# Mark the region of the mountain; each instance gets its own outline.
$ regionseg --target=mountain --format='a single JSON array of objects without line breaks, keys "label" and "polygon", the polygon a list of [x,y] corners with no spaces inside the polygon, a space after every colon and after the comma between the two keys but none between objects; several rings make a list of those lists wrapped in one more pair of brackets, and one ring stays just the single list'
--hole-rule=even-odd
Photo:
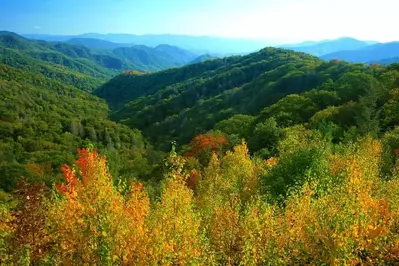
[{"label": "mountain", "polygon": [[300,52],[308,53],[317,56],[321,56],[335,52],[343,50],[354,50],[366,47],[370,45],[370,42],[362,41],[357,40],[353,38],[342,38],[334,40],[326,40],[318,42],[307,42],[300,44],[297,47],[290,45],[281,46],[289,49]]},{"label": "mountain", "polygon": [[111,55],[98,54],[93,52],[87,47],[80,45],[73,45],[62,42],[51,42],[31,40],[10,32],[0,32],[0,44],[3,49],[13,49],[35,59],[57,64],[63,64],[69,67],[79,69],[80,73],[91,72],[96,69],[99,72],[107,72],[104,68],[113,69],[122,69],[124,66],[121,60]]},{"label": "mountain", "polygon": [[228,38],[204,36],[174,35],[172,34],[135,35],[129,34],[107,34],[88,33],[84,34],[72,36],[59,35],[40,35],[30,34],[22,35],[28,38],[51,41],[65,41],[74,38],[81,38],[98,39],[116,43],[143,45],[153,47],[163,44],[173,45],[197,54],[204,54],[209,53],[221,55],[246,53],[253,52],[274,43],[272,40],[257,40],[234,38]]},{"label": "mountain", "polygon": [[106,80],[117,73],[113,68],[123,68],[123,63],[120,59],[107,55],[99,55],[91,53],[90,49],[82,46],[76,46],[63,43],[54,43],[42,41],[35,41],[24,38],[14,33],[6,32],[0,32],[0,62],[14,67],[38,74],[42,74],[48,77],[89,91],[98,86]]},{"label": "mountain", "polygon": [[368,70],[365,66],[342,63],[325,62],[313,56],[282,49],[266,48],[258,52],[245,56],[238,56],[212,60],[183,67],[145,75],[121,75],[114,78],[95,91],[95,94],[105,99],[110,105],[113,110],[111,118],[127,125],[141,129],[146,137],[159,147],[167,149],[170,141],[175,140],[179,143],[186,143],[193,137],[213,128],[215,124],[222,120],[237,114],[258,114],[262,109],[275,103],[286,95],[302,92],[317,88],[330,79],[334,81],[340,78],[346,71],[361,70]]},{"label": "mountain", "polygon": [[177,47],[166,45],[160,45],[154,48],[143,46],[135,46],[123,44],[118,44],[100,40],[92,39],[73,39],[66,42],[50,42],[27,39],[14,33],[8,32],[0,32],[0,62],[19,68],[27,69],[67,83],[89,91],[96,87],[121,71],[129,69],[142,72],[163,70],[172,67],[182,66],[191,63],[197,56],[197,55]]},{"label": "mountain", "polygon": [[164,44],[159,45],[153,48],[145,45],[139,45],[115,43],[99,39],[83,38],[75,38],[67,41],[68,43],[85,46],[103,55],[113,56],[123,61],[131,68],[138,71],[157,71],[172,67],[182,66],[191,62],[197,55],[178,47]]},{"label": "mountain", "polygon": [[182,66],[188,64],[198,56],[182,49],[168,45],[160,45],[154,48],[142,45],[137,45],[130,47],[120,47],[112,50],[112,53],[120,58],[122,58],[131,64],[133,69],[141,71],[155,71],[169,68],[174,67]]},{"label": "mountain", "polygon": [[336,52],[325,55],[321,57],[326,60],[337,59],[343,60],[351,62],[357,62],[362,63],[373,62],[381,60],[388,59],[396,57],[399,57],[399,42],[391,42],[389,43],[382,43],[376,44],[359,49],[350,51],[346,50]]},{"label": "mountain", "polygon": [[299,43],[286,44],[278,46],[281,48],[294,48],[305,47],[317,45],[323,43],[331,41],[329,40],[324,40],[320,41],[307,41]]}]

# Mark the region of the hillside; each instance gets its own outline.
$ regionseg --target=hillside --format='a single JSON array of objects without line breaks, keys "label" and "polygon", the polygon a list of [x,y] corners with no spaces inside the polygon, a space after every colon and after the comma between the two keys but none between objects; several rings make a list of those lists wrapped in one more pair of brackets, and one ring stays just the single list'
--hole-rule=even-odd
[{"label": "hillside", "polygon": [[149,47],[141,45],[136,45],[131,47],[121,47],[113,49],[111,52],[120,58],[122,58],[131,64],[134,70],[150,72],[161,70],[173,67],[183,66],[189,63],[198,56],[186,51],[179,48],[168,45],[160,45],[154,48]]},{"label": "hillside", "polygon": [[126,64],[124,68],[128,67],[134,70],[143,72],[144,71],[148,72],[161,70],[173,67],[182,66],[187,64],[197,57],[197,55],[175,46],[163,44],[157,46],[153,48],[148,46],[122,43],[115,43],[100,39],[84,38],[74,38],[67,41],[67,43],[84,46],[93,50],[100,54],[111,56],[118,58]]},{"label": "hillside", "polygon": [[373,45],[360,49],[349,51],[345,50],[327,54],[320,58],[327,60],[336,59],[344,60],[350,62],[356,62],[360,63],[375,62],[381,60],[388,59],[396,57],[399,57],[399,42],[391,42],[389,43],[382,43]]},{"label": "hillside", "polygon": [[[60,167],[66,162],[73,162],[77,149],[90,143],[103,152],[112,153],[121,152],[116,158],[120,158],[118,165],[114,165],[115,174],[121,175],[123,168],[131,170],[130,176],[144,176],[142,170],[135,170],[127,164],[123,166],[124,162],[136,158],[146,165],[142,158],[146,156],[147,143],[138,130],[133,130],[108,120],[108,106],[100,99],[76,88],[31,72],[0,64],[0,96],[0,144],[1,156],[0,170],[2,174],[0,188],[8,190],[12,188],[21,175],[30,178],[45,178],[45,182],[54,182],[54,178],[58,176]],[[34,169],[40,169],[36,173]]]},{"label": "hillside", "polygon": [[[193,137],[213,128],[217,122],[237,114],[248,114],[257,115],[264,108],[275,103],[286,95],[307,91],[321,86],[330,79],[334,81],[339,80],[346,72],[357,71],[371,72],[372,70],[360,65],[353,65],[344,63],[326,62],[305,54],[297,53],[282,49],[266,48],[259,52],[244,56],[239,56],[223,59],[217,59],[197,64],[147,75],[122,75],[115,78],[98,89],[95,93],[106,100],[113,109],[112,118],[127,125],[139,128],[156,144],[167,148],[169,141],[176,140],[182,144],[186,143]],[[157,132],[163,132],[162,137]]]},{"label": "hillside", "polygon": [[307,53],[316,56],[322,56],[336,52],[344,50],[355,50],[363,48],[369,46],[371,42],[361,41],[351,38],[342,38],[334,40],[326,40],[318,42],[307,42],[297,45],[299,46],[291,45],[284,45],[280,47],[285,48],[292,50]]}]

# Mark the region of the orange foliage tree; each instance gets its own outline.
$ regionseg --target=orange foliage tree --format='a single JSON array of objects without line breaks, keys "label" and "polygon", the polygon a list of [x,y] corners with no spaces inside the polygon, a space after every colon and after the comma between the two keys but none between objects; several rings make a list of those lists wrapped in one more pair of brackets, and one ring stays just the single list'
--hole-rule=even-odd
[{"label": "orange foliage tree", "polygon": [[219,155],[223,150],[223,148],[229,144],[228,140],[223,136],[217,136],[214,134],[209,133],[207,134],[203,134],[195,137],[191,142],[189,146],[189,150],[185,154],[186,157],[195,157],[199,160],[202,165],[207,165],[210,159],[212,152]]}]

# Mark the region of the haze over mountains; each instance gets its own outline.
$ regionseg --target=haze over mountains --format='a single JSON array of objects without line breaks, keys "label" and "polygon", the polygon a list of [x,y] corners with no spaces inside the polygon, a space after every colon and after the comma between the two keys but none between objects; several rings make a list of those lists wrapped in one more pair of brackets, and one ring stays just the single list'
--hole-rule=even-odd
[{"label": "haze over mountains", "polygon": [[[118,48],[123,48],[137,46],[142,45],[155,48],[157,46],[165,44],[178,47],[189,51],[193,54],[200,56],[207,54],[211,57],[217,57],[236,54],[245,54],[257,51],[264,47],[274,46],[311,54],[328,60],[335,59],[346,60],[351,62],[368,63],[379,63],[386,64],[390,62],[396,62],[398,44],[394,42],[388,43],[379,43],[375,41],[363,41],[348,37],[345,37],[331,40],[309,41],[295,44],[279,44],[272,40],[257,40],[234,38],[225,38],[204,36],[170,35],[143,35],[121,34],[102,34],[89,33],[78,35],[51,35],[29,34],[22,35],[28,38],[50,41],[66,42],[72,44],[83,45],[95,50],[102,49],[110,50]],[[162,65],[146,69],[147,70],[155,70],[164,68],[166,65]],[[121,49],[119,53],[127,53],[122,51],[125,49]],[[182,65],[181,61],[175,64]],[[183,60],[183,63],[187,63],[187,60]]]},{"label": "haze over mountains", "polygon": [[320,56],[339,51],[344,50],[342,49],[349,50],[355,50],[363,48],[370,45],[370,42],[362,41],[357,40],[353,38],[340,38],[335,40],[325,40],[318,42],[308,42],[300,43],[298,46],[294,44],[280,46],[283,48],[287,48],[292,50],[311,54],[316,56]]},{"label": "haze over mountains", "polygon": [[137,71],[154,71],[188,64],[195,60],[199,55],[194,54],[180,48],[168,45],[159,45],[153,48],[141,45],[122,45],[95,39],[72,39],[66,42],[48,42],[37,40],[31,40],[12,33],[4,31],[0,33],[0,47],[3,51],[0,56],[3,62],[10,64],[15,61],[15,58],[23,56],[26,61],[28,57],[66,66],[70,69],[96,77],[108,77],[117,71],[128,69],[133,69]]},{"label": "haze over mountains", "polygon": [[399,42],[392,42],[388,43],[381,43],[363,47],[359,49],[353,50],[347,50],[339,51],[332,53],[324,55],[321,58],[328,60],[333,59],[340,59],[351,62],[369,63],[374,62],[372,63],[384,62],[384,60],[390,61],[394,61],[394,58],[399,56]]},{"label": "haze over mountains", "polygon": [[162,44],[166,44],[188,50],[198,54],[203,54],[210,53],[218,55],[249,53],[260,49],[263,47],[273,44],[273,42],[265,40],[256,40],[236,38],[225,38],[221,37],[199,36],[177,35],[170,34],[158,35],[155,34],[151,35],[116,34],[107,34],[85,33],[87,34],[75,35],[58,35],[24,34],[22,35],[28,38],[50,41],[67,41],[73,39],[96,39],[116,43],[123,46],[127,44],[146,45],[144,46],[154,47]]}]

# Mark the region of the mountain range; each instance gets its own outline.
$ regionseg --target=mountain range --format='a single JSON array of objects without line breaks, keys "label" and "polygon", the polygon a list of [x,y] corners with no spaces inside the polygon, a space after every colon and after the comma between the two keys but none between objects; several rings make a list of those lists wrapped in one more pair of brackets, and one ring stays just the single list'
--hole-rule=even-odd
[{"label": "mountain range", "polygon": [[236,38],[229,38],[205,36],[194,36],[184,35],[162,34],[139,35],[127,34],[108,34],[86,33],[87,34],[75,35],[54,35],[32,34],[23,34],[23,36],[28,38],[49,41],[60,41],[64,42],[73,39],[96,39],[120,44],[137,45],[143,45],[153,47],[163,44],[167,44],[172,46],[176,46],[199,55],[209,53],[216,56],[222,56],[234,54],[242,54],[256,51],[268,45],[276,43],[272,40],[263,40]]},{"label": "mountain range", "polygon": [[[123,70],[130,69],[143,72],[148,71],[156,71],[172,67],[176,67],[188,64],[196,60],[199,56],[180,48],[168,45],[159,45],[153,48],[141,45],[121,45],[100,40],[90,39],[75,39],[65,42],[49,42],[38,40],[30,40],[14,33],[4,31],[0,33],[0,48],[1,52],[0,57],[1,62],[5,63],[11,66],[23,65],[27,69],[42,73],[52,72],[51,75],[56,76],[66,81],[62,76],[74,76],[75,79],[84,79],[99,78],[104,80]],[[92,80],[92,85],[85,84],[84,86],[88,89],[100,85]]]},{"label": "mountain range", "polygon": [[388,62],[386,63],[395,62],[395,58],[399,57],[399,42],[390,42],[388,43],[380,43],[364,47],[359,49],[349,50],[344,50],[331,53],[324,55],[320,58],[327,60],[335,59],[339,59],[351,62],[366,63],[375,63],[382,62],[380,63]]},{"label": "mountain range", "polygon": [[285,48],[300,52],[308,53],[317,56],[323,56],[327,54],[344,50],[357,50],[368,46],[375,43],[374,42],[362,41],[352,38],[341,38],[333,40],[325,40],[317,42],[307,42],[301,43],[297,45],[294,44],[290,45],[284,45],[280,47]]},{"label": "mountain range", "polygon": [[[144,53],[140,47],[145,46],[155,48],[160,45],[165,45],[176,46],[200,57],[204,54],[208,54],[210,58],[232,55],[242,55],[254,52],[266,46],[275,46],[309,54],[320,57],[325,60],[338,59],[353,62],[386,64],[392,62],[397,62],[396,58],[398,55],[395,49],[396,43],[379,43],[375,41],[363,41],[348,37],[341,38],[330,40],[312,41],[308,41],[300,43],[277,45],[275,40],[254,40],[235,38],[226,38],[203,36],[171,35],[173,34],[155,35],[109,34],[86,33],[79,35],[49,35],[27,34],[23,36],[34,39],[63,42],[76,45],[82,45],[98,52],[104,53],[104,50],[111,51],[118,48],[118,52],[125,55],[128,48],[135,50],[133,46],[142,51],[132,51],[127,53],[136,60],[139,58],[138,53]],[[166,67],[177,66],[182,66],[181,61],[176,64],[164,64],[154,63],[154,67],[142,67],[147,63],[139,62],[137,68],[148,71],[159,70]],[[193,62],[201,61],[201,58],[191,60]],[[189,60],[183,60],[184,64],[187,64]]]}]

